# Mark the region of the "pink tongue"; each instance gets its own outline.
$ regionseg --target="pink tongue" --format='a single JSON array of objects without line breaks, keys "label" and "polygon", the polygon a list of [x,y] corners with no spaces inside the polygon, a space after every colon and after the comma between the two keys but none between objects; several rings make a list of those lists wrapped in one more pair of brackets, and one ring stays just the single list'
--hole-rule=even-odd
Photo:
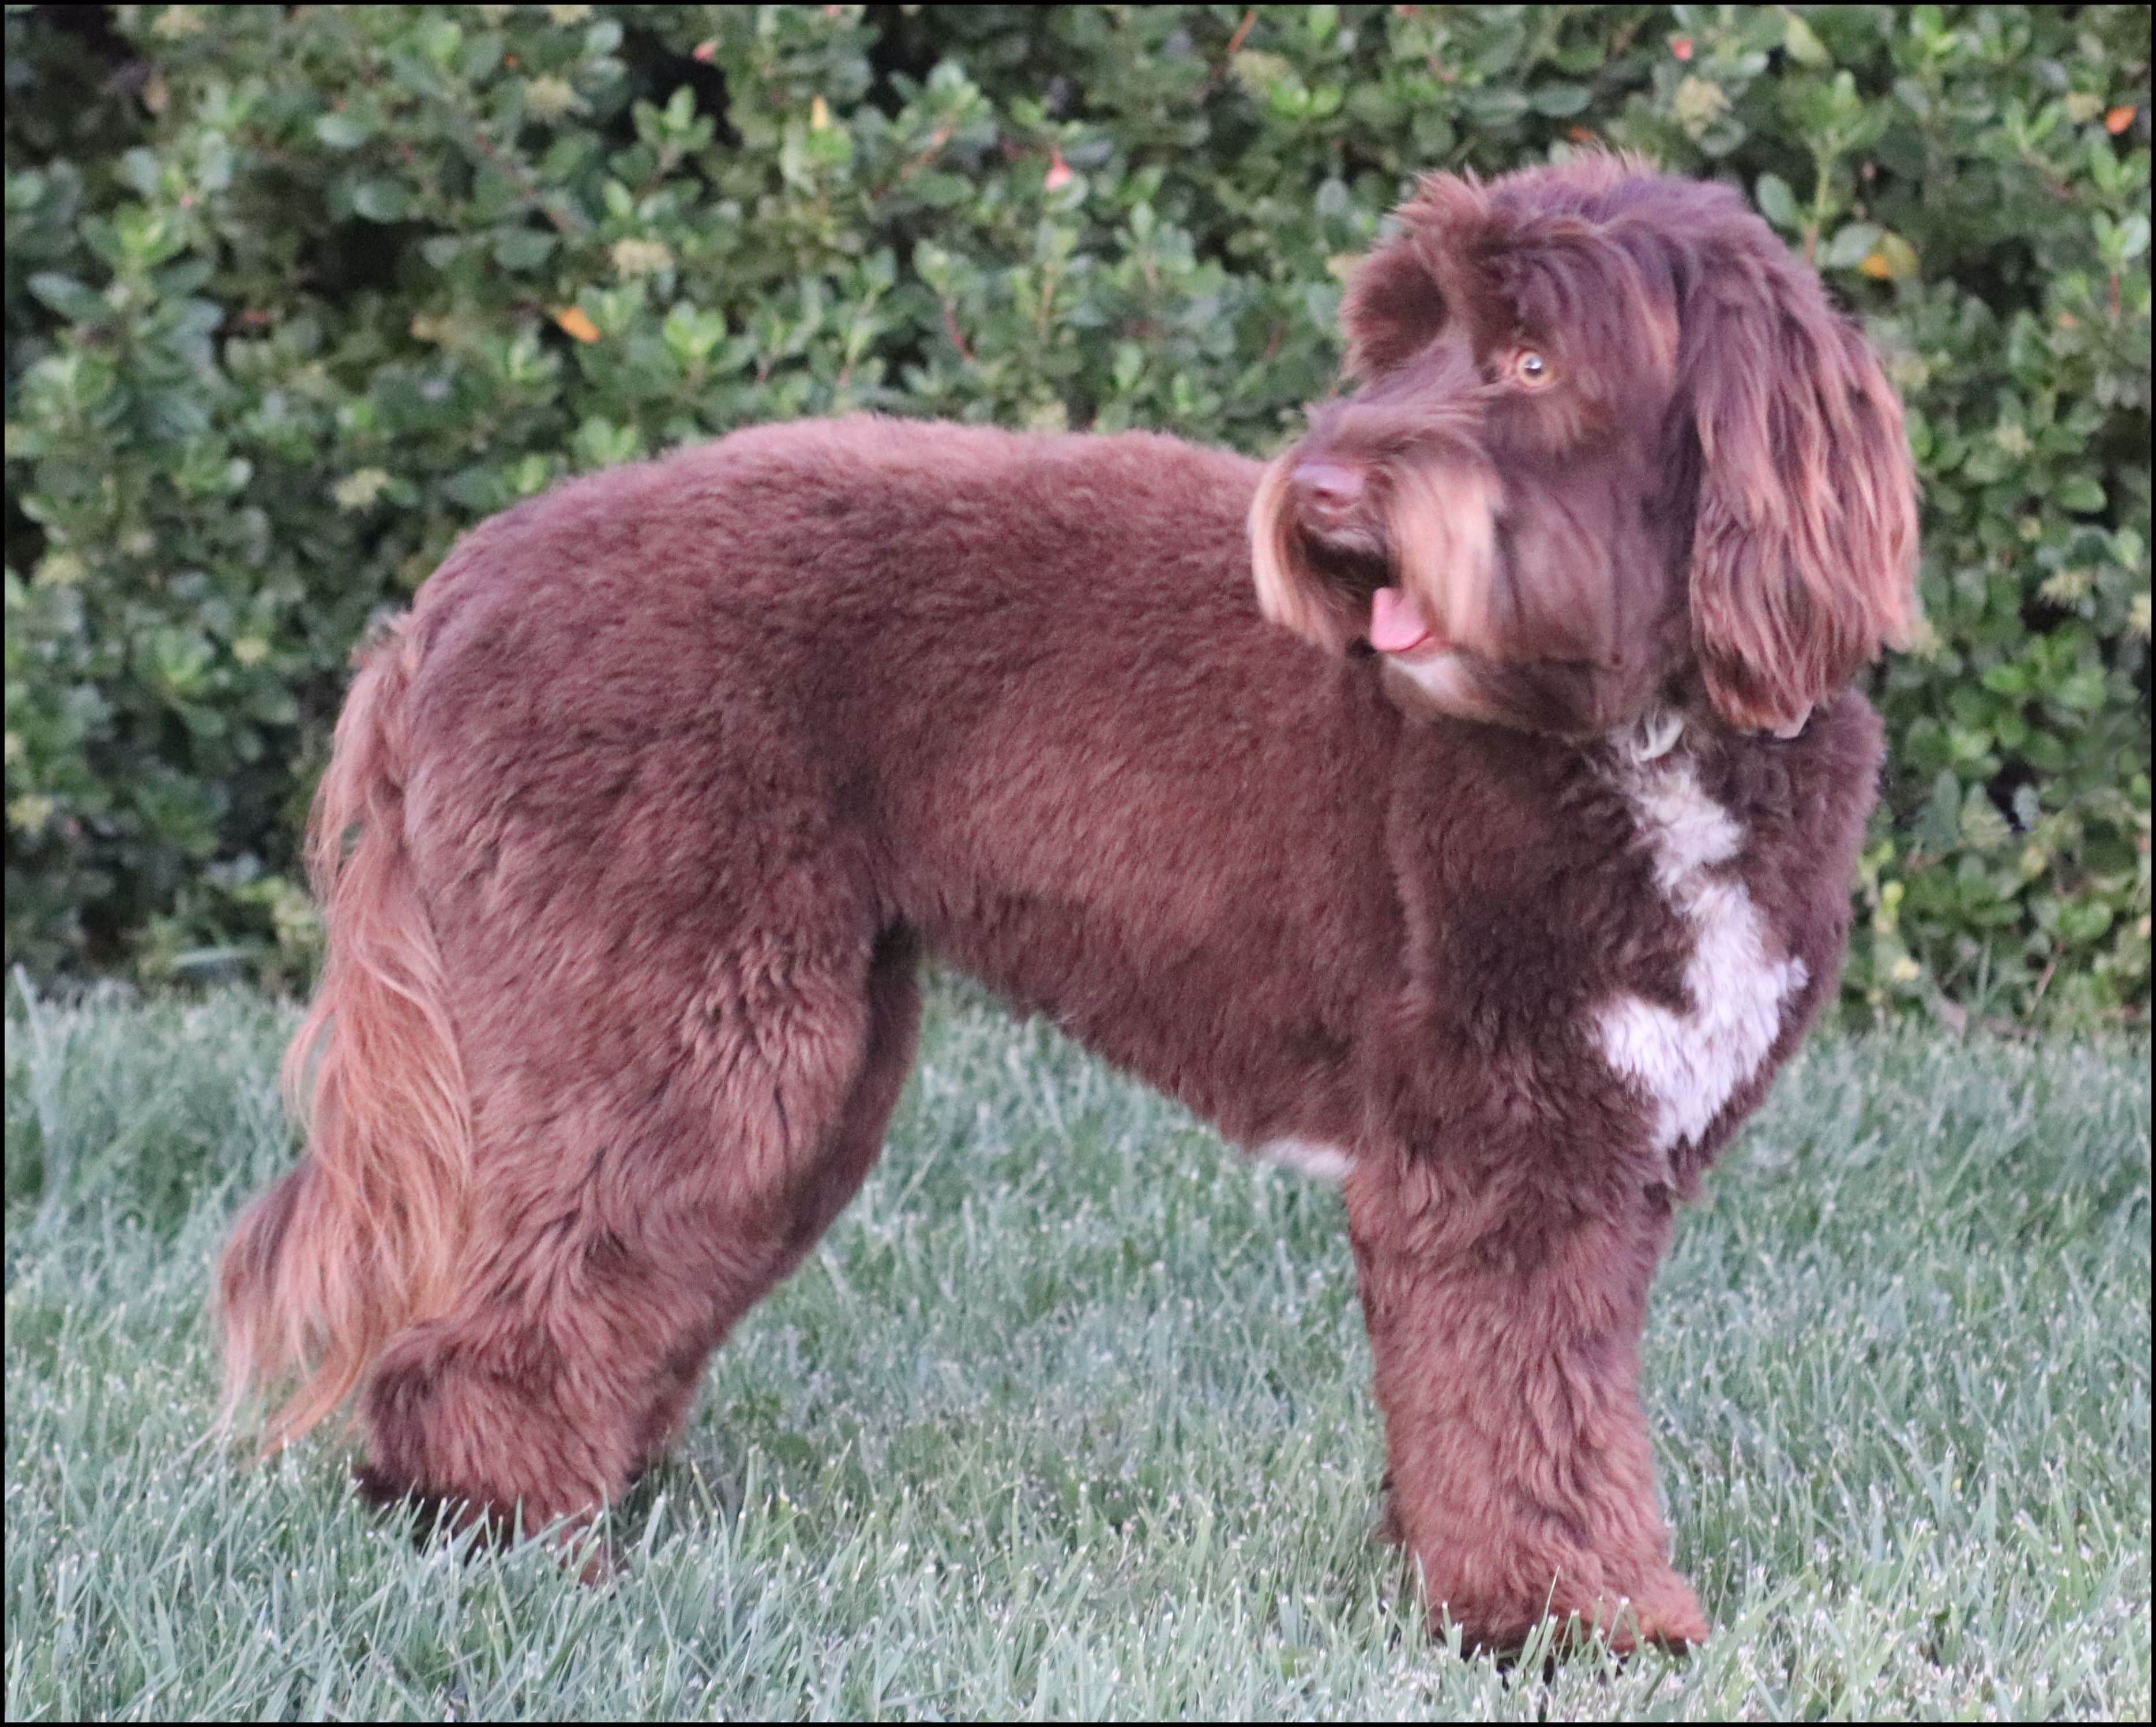
[{"label": "pink tongue", "polygon": [[1373,597],[1368,639],[1373,648],[1381,653],[1400,653],[1413,649],[1429,639],[1431,631],[1399,589],[1389,586],[1378,589]]}]

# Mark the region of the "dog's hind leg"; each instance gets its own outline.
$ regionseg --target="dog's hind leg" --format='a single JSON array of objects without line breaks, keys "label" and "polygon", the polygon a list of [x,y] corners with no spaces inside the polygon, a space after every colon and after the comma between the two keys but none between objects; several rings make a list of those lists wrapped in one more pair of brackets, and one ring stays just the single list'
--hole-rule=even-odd
[{"label": "dog's hind leg", "polygon": [[829,882],[793,884],[803,928],[769,910],[725,920],[738,934],[715,953],[701,945],[714,920],[690,916],[659,937],[640,908],[636,928],[604,930],[585,951],[609,963],[552,966],[521,992],[489,991],[484,1023],[466,1040],[475,1097],[475,1210],[463,1297],[449,1313],[394,1339],[372,1375],[362,1403],[370,1456],[362,1483],[378,1498],[417,1494],[528,1528],[590,1512],[615,1496],[678,1431],[706,1356],[739,1318],[793,1267],[867,1174],[910,1061],[918,1010],[911,938],[855,928]]},{"label": "dog's hind leg", "polygon": [[[837,1119],[788,1205],[785,1241],[768,1267],[763,1285],[739,1303],[742,1312],[795,1267],[860,1187],[882,1148],[886,1127],[910,1071],[917,1041],[921,1008],[917,940],[909,930],[894,927],[877,942],[868,978],[868,1020],[863,1058]],[[639,1471],[654,1463],[680,1435],[708,1350],[681,1354],[662,1370],[639,1438]]]}]

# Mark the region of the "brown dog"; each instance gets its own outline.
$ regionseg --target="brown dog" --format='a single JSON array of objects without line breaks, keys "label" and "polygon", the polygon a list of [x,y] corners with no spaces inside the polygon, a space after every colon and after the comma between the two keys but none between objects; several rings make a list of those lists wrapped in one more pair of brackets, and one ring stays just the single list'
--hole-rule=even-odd
[{"label": "brown dog", "polygon": [[1635,1375],[1648,1290],[1673,1214],[1834,988],[1881,733],[1848,680],[1907,618],[1915,508],[1898,409],[1874,361],[1805,269],[1731,193],[1599,158],[1493,181],[1432,180],[1353,282],[1344,315],[1360,393],[1317,411],[1309,436],[1269,468],[1154,436],[1043,437],[869,419],[766,428],[565,486],[471,532],[357,678],[317,806],[311,859],[331,931],[322,989],[288,1067],[312,1088],[313,1151],[240,1221],[221,1272],[234,1394],[297,1368],[306,1378],[276,1430],[289,1437],[360,1390],[374,1492],[439,1496],[536,1524],[606,1503],[678,1434],[708,1352],[813,1244],[870,1169],[914,1049],[921,952],[961,966],[1259,1149],[1342,1174],[1389,1443],[1394,1514],[1436,1606],[1481,1642],[1516,1642],[1548,1611],[1674,1643],[1706,1634],[1694,1596],[1670,1565]]}]

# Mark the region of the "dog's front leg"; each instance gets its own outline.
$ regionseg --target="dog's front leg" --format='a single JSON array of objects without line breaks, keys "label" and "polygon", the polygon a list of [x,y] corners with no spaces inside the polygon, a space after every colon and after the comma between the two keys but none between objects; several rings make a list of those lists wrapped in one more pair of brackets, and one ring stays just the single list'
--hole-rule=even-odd
[{"label": "dog's front leg", "polygon": [[1651,1277],[1671,1230],[1670,1204],[1659,1192],[1642,1192],[1612,1208],[1607,1191],[1576,1205],[1511,1171],[1452,1181],[1432,1162],[1369,1158],[1348,1179],[1347,1203],[1388,1438],[1392,1520],[1419,1565],[1430,1607],[1460,1625],[1471,1645],[1515,1647],[1545,1615],[1599,1626],[1620,1648],[1644,1639],[1675,1646],[1703,1641],[1707,1627],[1690,1589],[1668,1563],[1668,1535],[1657,1505],[1650,1437],[1637,1394],[1638,1349]]}]

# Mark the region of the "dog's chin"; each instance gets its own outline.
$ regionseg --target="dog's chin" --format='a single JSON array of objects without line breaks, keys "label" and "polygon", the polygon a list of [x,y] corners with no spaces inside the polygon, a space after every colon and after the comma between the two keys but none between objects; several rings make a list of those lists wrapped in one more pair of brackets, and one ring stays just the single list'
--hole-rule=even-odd
[{"label": "dog's chin", "polygon": [[1560,660],[1504,660],[1450,645],[1426,644],[1405,652],[1379,654],[1381,686],[1390,700],[1406,714],[1469,721],[1558,737],[1585,740],[1601,737],[1654,709],[1651,692],[1604,668],[1585,662]]},{"label": "dog's chin", "polygon": [[1488,666],[1476,655],[1442,645],[1427,645],[1405,653],[1380,654],[1382,685],[1389,696],[1405,712],[1494,723],[1511,723],[1502,704],[1496,700]]}]

